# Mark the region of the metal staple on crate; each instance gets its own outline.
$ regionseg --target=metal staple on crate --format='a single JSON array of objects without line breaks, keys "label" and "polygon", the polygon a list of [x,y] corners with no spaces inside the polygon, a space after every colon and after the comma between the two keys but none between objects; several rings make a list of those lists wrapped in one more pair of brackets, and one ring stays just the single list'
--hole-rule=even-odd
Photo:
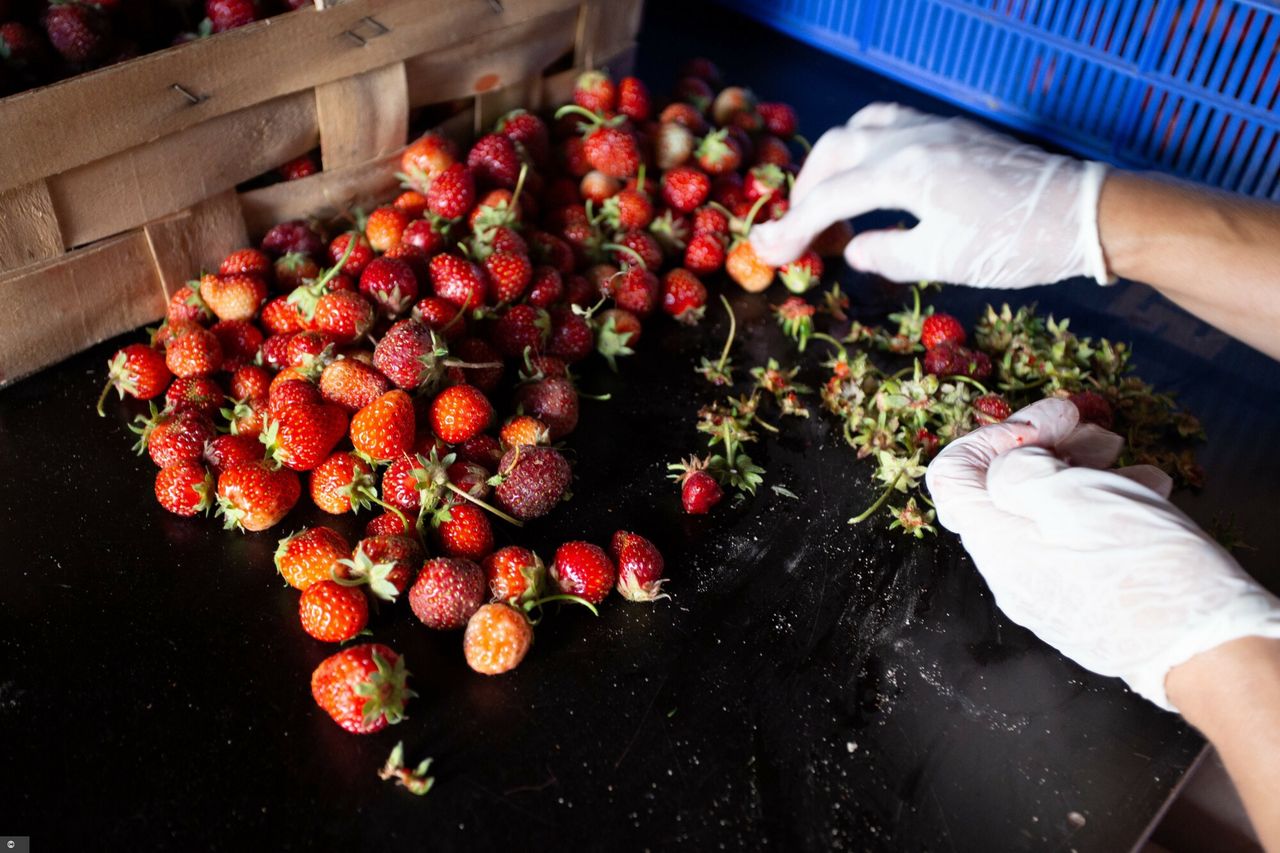
[{"label": "metal staple on crate", "polygon": [[493,12],[496,14],[503,14],[505,10],[501,0],[488,0],[488,4]]},{"label": "metal staple on crate", "polygon": [[190,105],[196,105],[206,100],[210,97],[206,95],[196,95],[180,84],[175,83],[171,85],[171,89],[179,93],[188,101]]},{"label": "metal staple on crate", "polygon": [[[366,46],[369,40],[389,33],[390,29],[371,16],[367,16],[359,20],[354,28],[344,31],[343,35],[353,40],[360,48]],[[367,26],[373,30],[366,35],[362,35],[357,31]]]}]

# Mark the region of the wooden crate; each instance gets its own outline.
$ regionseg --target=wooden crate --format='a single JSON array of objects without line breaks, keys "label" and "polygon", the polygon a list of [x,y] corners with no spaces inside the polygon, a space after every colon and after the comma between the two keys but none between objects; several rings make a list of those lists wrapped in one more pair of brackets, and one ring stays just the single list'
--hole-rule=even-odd
[{"label": "wooden crate", "polygon": [[[388,197],[397,186],[393,173],[409,137],[409,113],[420,107],[459,101],[461,111],[441,129],[455,136],[470,136],[516,105],[537,109],[567,98],[577,72],[589,67],[629,68],[643,0],[350,0],[324,9],[308,8],[110,67],[51,86],[0,99],[0,124],[7,138],[0,148],[0,386],[108,338],[161,318],[172,290],[278,220],[335,214]],[[235,187],[319,145],[323,171],[306,178],[238,193]]]}]

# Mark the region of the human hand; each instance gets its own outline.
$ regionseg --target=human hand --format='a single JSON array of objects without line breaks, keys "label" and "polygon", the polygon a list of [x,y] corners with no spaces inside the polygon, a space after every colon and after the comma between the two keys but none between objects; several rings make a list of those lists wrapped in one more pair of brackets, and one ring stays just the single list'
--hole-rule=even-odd
[{"label": "human hand", "polygon": [[1081,425],[1076,407],[1067,400],[1047,399],[1014,413],[1006,422],[978,429],[948,445],[930,465],[925,478],[942,525],[959,534],[1005,614],[1090,671],[1123,678],[1133,691],[1172,711],[1164,680],[1170,669],[1226,642],[1246,636],[1280,637],[1280,601],[1251,579],[1224,550],[1167,500],[1172,481],[1150,465],[1100,471],[1115,461],[1124,440],[1090,423]]},{"label": "human hand", "polygon": [[798,258],[819,233],[834,222],[879,209],[908,211],[920,221],[913,229],[866,231],[850,241],[843,255],[854,269],[880,274],[895,281],[927,280],[1013,289],[1086,274],[1103,284],[1109,281],[1097,226],[1098,199],[1106,173],[1105,165],[1052,154],[964,119],[934,117],[894,103],[876,103],[862,109],[843,126],[828,131],[816,142],[792,188],[790,212],[782,219],[754,226],[749,238],[761,260],[776,267]]}]

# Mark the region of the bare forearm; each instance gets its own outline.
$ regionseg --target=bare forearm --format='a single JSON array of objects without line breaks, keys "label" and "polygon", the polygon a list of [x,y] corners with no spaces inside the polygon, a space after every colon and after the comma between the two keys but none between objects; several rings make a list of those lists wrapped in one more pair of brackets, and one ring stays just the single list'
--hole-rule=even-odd
[{"label": "bare forearm", "polygon": [[1114,171],[1104,184],[1099,204],[1099,233],[1109,269],[1116,275],[1149,284],[1192,313],[1275,358],[1280,358],[1280,337],[1274,333],[1280,326],[1280,206],[1209,190],[1161,176]]},{"label": "bare forearm", "polygon": [[1252,637],[1223,644],[1171,670],[1165,682],[1170,701],[1214,744],[1241,796],[1265,849],[1280,852],[1280,801],[1274,796],[1280,781],[1280,698],[1280,640]]}]

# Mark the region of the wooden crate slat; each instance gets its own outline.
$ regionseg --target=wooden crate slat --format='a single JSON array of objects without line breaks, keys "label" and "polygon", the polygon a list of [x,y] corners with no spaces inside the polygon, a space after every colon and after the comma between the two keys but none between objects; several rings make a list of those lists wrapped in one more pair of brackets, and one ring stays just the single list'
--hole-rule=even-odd
[{"label": "wooden crate slat", "polygon": [[47,182],[41,179],[30,183],[0,192],[0,271],[17,268],[40,261],[58,257],[64,250],[58,221]]},{"label": "wooden crate slat", "polygon": [[202,271],[214,271],[226,255],[249,244],[245,223],[237,195],[234,191],[227,191],[208,199],[180,214],[150,223],[143,229],[152,255],[159,282],[166,298]]},{"label": "wooden crate slat", "polygon": [[587,0],[582,4],[577,40],[578,47],[574,64],[584,69],[603,68],[608,66],[610,59],[618,56],[634,39],[639,29],[643,0]]},{"label": "wooden crate slat", "polygon": [[144,223],[194,205],[211,194],[223,192],[313,148],[317,143],[315,100],[311,92],[301,92],[214,119],[156,141],[69,171],[50,179],[50,191],[61,228],[61,246],[79,246],[138,227]]},{"label": "wooden crate slat", "polygon": [[444,50],[427,52],[411,58],[405,62],[411,106],[415,107],[469,97],[513,84],[533,76],[540,76],[545,68],[575,47],[575,23],[578,13],[576,9],[567,9],[494,31],[482,41],[471,42]]},{"label": "wooden crate slat", "polygon": [[405,64],[400,62],[384,67],[320,85],[315,88],[316,117],[319,127],[323,168],[329,170],[359,164],[403,148],[407,142],[409,104]]},{"label": "wooden crate slat", "polygon": [[[263,101],[394,63],[414,55],[440,49],[555,11],[577,7],[579,0],[506,0],[498,14],[486,0],[426,3],[415,0],[353,0],[322,11],[308,8],[92,72],[64,82],[0,100],[0,122],[8,137],[0,152],[0,190],[25,184]],[[83,127],[85,115],[95,119],[79,134],[66,134],[65,127]],[[193,104],[173,86],[180,85],[199,100]],[[50,138],[59,138],[59,145],[47,145]]]}]

